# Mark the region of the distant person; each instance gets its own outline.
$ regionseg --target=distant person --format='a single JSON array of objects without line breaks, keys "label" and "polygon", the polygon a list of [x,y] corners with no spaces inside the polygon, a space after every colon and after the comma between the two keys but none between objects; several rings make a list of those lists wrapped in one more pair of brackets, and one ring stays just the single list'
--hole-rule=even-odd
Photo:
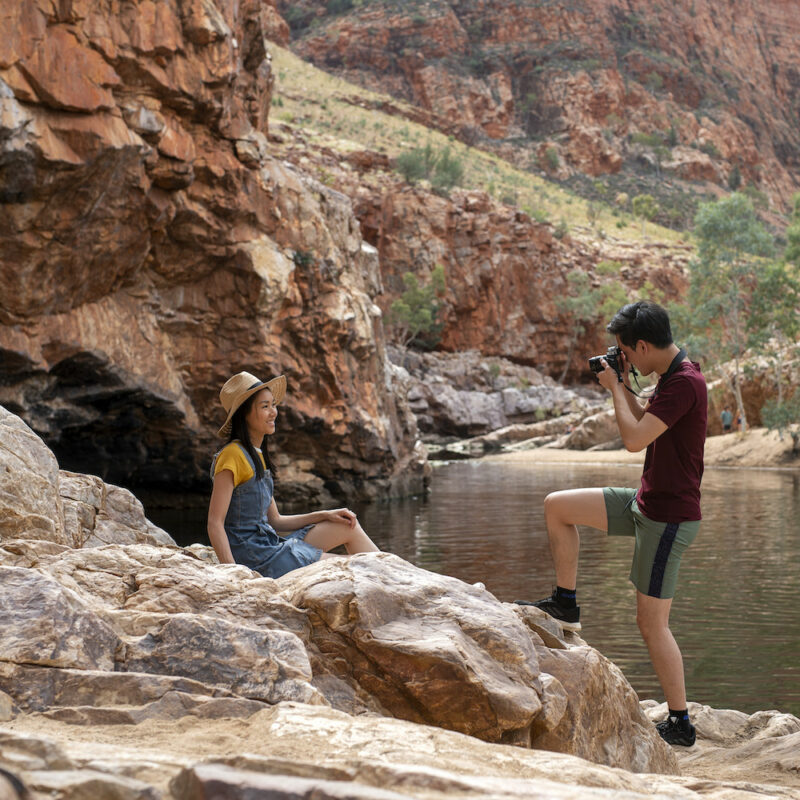
[{"label": "distant person", "polygon": [[[536,602],[516,601],[523,605],[535,605],[562,622],[566,629],[580,630],[576,590],[580,540],[577,525],[589,526],[616,535],[636,538],[630,579],[636,588],[637,622],[668,704],[668,718],[656,726],[659,733],[669,744],[689,746],[695,743],[695,730],[688,715],[682,655],[669,627],[669,617],[682,553],[696,537],[700,523],[700,491],[707,420],[707,387],[699,366],[673,343],[668,314],[662,307],[642,300],[622,307],[606,328],[616,336],[619,349],[620,373],[614,370],[604,357],[598,379],[611,392],[619,431],[626,449],[634,453],[647,448],[640,488],[592,488],[553,492],[545,498],[545,519],[556,572],[556,589],[551,597]],[[659,373],[660,379],[644,406],[638,402],[630,387],[629,369],[632,365],[643,374]]]},{"label": "distant person", "polygon": [[228,437],[228,444],[215,455],[211,470],[213,486],[208,515],[208,535],[220,562],[243,564],[265,576],[275,578],[324,558],[336,556],[326,552],[343,544],[348,554],[379,551],[358,523],[355,513],[345,508],[294,515],[281,515],[273,498],[275,469],[265,439],[276,431],[277,407],[286,393],[286,379],[282,375],[265,382],[246,372],[240,372],[227,381],[220,392],[220,401],[228,417],[218,433]]},{"label": "distant person", "polygon": [[726,406],[721,414],[721,418],[723,433],[727,433],[731,432],[732,428],[733,420],[733,415],[728,406]]}]

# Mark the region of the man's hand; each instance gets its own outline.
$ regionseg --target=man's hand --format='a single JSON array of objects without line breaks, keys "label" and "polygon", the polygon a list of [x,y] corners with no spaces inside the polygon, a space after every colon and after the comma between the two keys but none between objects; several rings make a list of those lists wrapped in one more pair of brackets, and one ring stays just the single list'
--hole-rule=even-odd
[{"label": "man's hand", "polygon": [[602,386],[610,391],[617,385],[619,384],[619,379],[616,371],[609,366],[605,358],[603,358],[601,362],[604,367],[603,371],[597,373],[598,381]]}]

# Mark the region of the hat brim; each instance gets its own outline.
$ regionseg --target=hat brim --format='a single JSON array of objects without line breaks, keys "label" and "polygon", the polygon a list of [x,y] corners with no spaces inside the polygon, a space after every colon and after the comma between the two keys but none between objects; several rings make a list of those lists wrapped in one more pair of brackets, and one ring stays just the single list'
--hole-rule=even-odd
[{"label": "hat brim", "polygon": [[218,431],[218,436],[224,437],[230,434],[233,416],[241,405],[250,397],[254,394],[264,389],[269,389],[272,394],[276,404],[280,403],[285,396],[286,392],[287,382],[285,376],[281,375],[266,382],[260,383],[252,387],[245,392],[232,407],[224,424]]}]

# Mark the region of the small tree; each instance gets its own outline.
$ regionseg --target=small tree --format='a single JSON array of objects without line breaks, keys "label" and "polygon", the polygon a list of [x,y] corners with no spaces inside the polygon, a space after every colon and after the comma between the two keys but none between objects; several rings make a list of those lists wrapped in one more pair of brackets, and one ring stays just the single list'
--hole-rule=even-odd
[{"label": "small tree", "polygon": [[[558,382],[563,383],[566,378],[579,337],[585,332],[588,323],[611,316],[626,302],[625,293],[620,283],[616,281],[593,287],[591,274],[575,268],[567,274],[567,294],[555,300],[556,308],[568,318],[570,327],[570,335],[564,368]],[[596,269],[600,275],[607,275],[618,273],[620,265],[616,262],[601,262]]]},{"label": "small tree", "polygon": [[756,216],[752,203],[743,194],[735,193],[719,201],[701,204],[695,218],[695,234],[698,240],[698,256],[690,262],[689,304],[691,324],[696,336],[696,343],[715,366],[720,367],[723,363],[733,361],[734,373],[732,377],[723,372],[733,392],[744,432],[747,424],[741,391],[741,357],[748,343],[746,307],[763,276],[764,268],[758,257],[770,255],[772,248],[772,239]]},{"label": "small tree", "polygon": [[775,400],[770,400],[762,407],[761,414],[764,425],[770,430],[778,430],[781,438],[785,430],[792,437],[792,453],[795,457],[800,455],[800,391],[796,390],[794,394],[788,401],[780,403]]},{"label": "small tree", "polygon": [[766,264],[752,293],[747,320],[748,344],[760,352],[774,365],[777,405],[782,406],[784,397],[784,369],[787,354],[800,333],[800,281],[793,266],[784,262]]},{"label": "small tree", "polygon": [[646,222],[654,219],[659,210],[659,206],[656,200],[650,194],[644,194],[633,197],[632,206],[634,215],[642,220],[642,236],[646,237]]},{"label": "small tree", "polygon": [[443,306],[442,299],[446,288],[443,265],[437,265],[432,272],[428,283],[422,284],[414,273],[407,272],[402,276],[406,291],[392,304],[389,314],[389,323],[393,331],[395,342],[404,350],[415,344],[432,349],[440,340],[443,323],[440,317]]}]

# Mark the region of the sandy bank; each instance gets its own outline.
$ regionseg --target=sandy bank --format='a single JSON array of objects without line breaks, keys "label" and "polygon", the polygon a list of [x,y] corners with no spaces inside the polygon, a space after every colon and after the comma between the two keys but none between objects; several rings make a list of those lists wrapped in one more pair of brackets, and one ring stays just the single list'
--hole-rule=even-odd
[{"label": "sandy bank", "polygon": [[[800,470],[800,457],[792,457],[792,438],[786,434],[782,441],[776,432],[771,432],[762,427],[745,433],[734,433],[710,437],[706,440],[705,453],[706,467],[728,467],[773,468]],[[643,464],[644,452],[630,453],[624,450],[568,450],[548,448],[538,448],[494,455],[485,458],[521,461],[532,463],[631,464]]]}]

